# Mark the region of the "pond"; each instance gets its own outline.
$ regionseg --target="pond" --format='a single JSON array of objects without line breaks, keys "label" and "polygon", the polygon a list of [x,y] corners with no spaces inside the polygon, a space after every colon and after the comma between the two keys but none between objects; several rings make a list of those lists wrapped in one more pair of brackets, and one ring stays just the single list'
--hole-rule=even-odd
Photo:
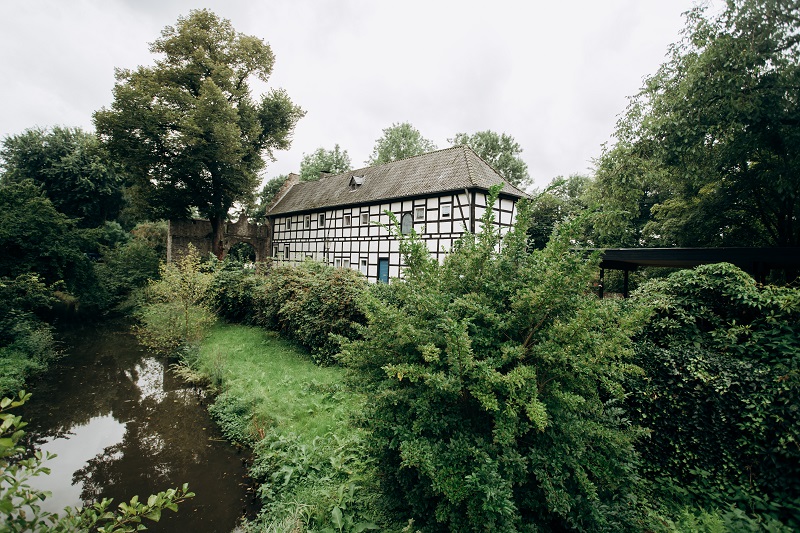
[{"label": "pond", "polygon": [[34,478],[31,485],[53,493],[42,506],[49,511],[61,511],[65,505],[77,506],[91,500],[114,498],[113,507],[137,494],[141,497],[187,483],[196,496],[180,505],[178,513],[165,510],[160,523],[145,522],[151,531],[231,531],[241,516],[253,514],[255,502],[245,463],[250,457],[226,442],[210,418],[204,405],[204,394],[172,375],[166,362],[150,354],[139,345],[126,325],[76,327],[63,333],[65,355],[31,389],[32,399],[20,412],[28,423],[28,439],[41,449],[59,455],[45,464],[52,470],[51,475]]}]

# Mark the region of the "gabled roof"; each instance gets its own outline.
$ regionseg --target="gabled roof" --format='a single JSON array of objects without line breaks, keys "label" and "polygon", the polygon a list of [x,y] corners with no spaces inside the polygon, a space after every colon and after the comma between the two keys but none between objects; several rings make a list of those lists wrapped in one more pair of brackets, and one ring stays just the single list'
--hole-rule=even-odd
[{"label": "gabled roof", "polygon": [[502,193],[515,197],[528,197],[526,193],[507,182],[471,149],[465,146],[456,146],[450,148],[374,166],[323,177],[319,181],[297,183],[269,210],[268,215],[274,215],[356,204],[372,203],[467,189],[476,189],[488,190],[492,185],[503,184]]}]

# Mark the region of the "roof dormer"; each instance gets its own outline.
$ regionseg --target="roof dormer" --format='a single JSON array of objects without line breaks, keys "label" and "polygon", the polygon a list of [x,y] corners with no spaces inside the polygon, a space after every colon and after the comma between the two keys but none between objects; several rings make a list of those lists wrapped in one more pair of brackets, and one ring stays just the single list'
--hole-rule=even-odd
[{"label": "roof dormer", "polygon": [[357,189],[363,184],[365,180],[365,176],[359,176],[353,175],[350,180],[349,183],[349,187],[351,191],[353,191]]}]

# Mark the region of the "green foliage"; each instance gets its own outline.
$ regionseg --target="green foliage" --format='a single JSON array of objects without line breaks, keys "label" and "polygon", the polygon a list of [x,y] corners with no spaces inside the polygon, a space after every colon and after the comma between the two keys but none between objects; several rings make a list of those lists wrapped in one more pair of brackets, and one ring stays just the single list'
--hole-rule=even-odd
[{"label": "green foliage", "polygon": [[7,394],[25,385],[27,378],[31,375],[44,371],[50,362],[56,357],[57,353],[51,329],[48,325],[30,316],[13,314],[3,319],[3,335],[5,339],[0,345],[0,394]]},{"label": "green foliage", "polygon": [[279,175],[266,182],[259,193],[257,194],[256,203],[248,208],[247,213],[248,218],[252,220],[261,221],[265,220],[266,216],[266,212],[289,177],[288,175]]},{"label": "green foliage", "polygon": [[800,411],[800,289],[760,286],[740,269],[726,263],[678,272],[667,278],[651,281],[640,288],[634,297],[655,310],[636,349],[637,363],[645,369],[646,377],[632,380],[627,403],[633,420],[652,429],[651,440],[640,449],[645,460],[643,472],[675,500],[723,508],[733,503],[732,513],[748,513],[766,521],[779,521],[796,530],[800,525]]},{"label": "green foliage", "polygon": [[372,153],[367,161],[368,165],[378,165],[426,153],[437,149],[433,142],[423,137],[421,133],[408,122],[394,124],[390,127],[383,129],[383,136],[377,139]]},{"label": "green foliage", "polygon": [[0,184],[0,249],[4,250],[0,257],[0,276],[14,277],[29,273],[37,273],[48,285],[63,279],[67,282],[69,290],[74,290],[90,267],[89,261],[80,250],[74,229],[74,221],[57,211],[51,202],[31,180]]},{"label": "green foliage", "polygon": [[799,2],[795,0],[730,0],[722,11],[711,18],[704,3],[688,12],[682,40],[671,47],[667,60],[655,74],[647,78],[639,94],[634,97],[616,129],[617,143],[602,154],[597,173],[603,212],[599,227],[609,241],[619,245],[637,244],[677,246],[796,246],[800,241],[800,229],[795,222],[800,213],[800,106],[795,94],[800,74],[800,41],[797,37]]},{"label": "green foliage", "polygon": [[111,246],[101,248],[102,256],[102,262],[95,264],[95,269],[99,282],[108,298],[108,307],[124,302],[135,290],[145,286],[149,281],[158,279],[160,262],[165,260],[166,225],[162,224],[144,223],[136,226],[132,232],[132,238],[124,242],[118,242]]},{"label": "green foliage", "polygon": [[473,149],[482,159],[490,165],[507,181],[518,187],[524,188],[531,183],[526,163],[521,159],[520,155],[523,150],[513,137],[504,133],[498,134],[490,130],[485,130],[469,135],[465,133],[458,133],[451,139],[447,139],[451,145],[466,145]]},{"label": "green foliage", "polygon": [[76,128],[55,127],[51,130],[36,128],[27,130],[21,134],[7,137],[3,140],[0,156],[2,160],[2,182],[7,183],[18,183],[25,180],[31,180],[42,189],[58,211],[71,218],[77,219],[80,226],[86,228],[96,227],[115,219],[123,205],[124,178],[95,135]]},{"label": "green foliage", "polygon": [[[531,224],[528,231],[531,247],[538,249],[543,249],[549,240],[556,226],[560,223],[576,217],[588,207],[587,191],[592,183],[590,178],[574,174],[567,179],[560,177],[554,178],[546,188],[532,199],[531,216]],[[584,236],[588,236],[589,232],[583,231]]]},{"label": "green foliage", "polygon": [[25,457],[25,448],[19,444],[25,433],[24,428],[27,424],[18,416],[7,412],[24,404],[32,395],[23,391],[15,398],[4,397],[0,403],[0,519],[4,531],[15,532],[40,531],[64,532],[85,531],[118,532],[131,532],[146,529],[142,519],[158,522],[165,508],[177,512],[178,504],[194,496],[186,484],[177,489],[172,489],[149,496],[146,502],[140,502],[137,495],[128,502],[121,502],[116,510],[109,510],[112,500],[106,499],[78,509],[67,507],[61,515],[43,511],[40,505],[50,494],[33,488],[28,484],[31,477],[49,474],[49,469],[43,465],[46,460],[55,457],[50,454],[44,455],[37,450],[32,457]]},{"label": "green foliage", "polygon": [[165,28],[161,37],[151,44],[151,52],[162,55],[154,66],[117,70],[113,105],[94,114],[97,131],[137,182],[137,194],[150,203],[157,214],[164,217],[186,217],[194,207],[212,223],[214,252],[220,257],[223,224],[233,203],[249,201],[258,183],[258,173],[264,166],[264,153],[271,158],[273,150],[289,148],[294,125],[305,113],[281,90],[274,90],[254,101],[248,83],[255,78],[265,83],[271,74],[275,58],[268,44],[257,38],[235,32],[230,22],[207,10],[192,10],[188,17],[180,17],[176,25]]},{"label": "green foliage", "polygon": [[341,150],[337,143],[333,150],[327,150],[323,148],[319,148],[311,154],[304,155],[300,165],[300,181],[315,181],[320,179],[322,173],[332,174],[336,174],[348,171],[352,168],[350,158],[346,150]]},{"label": "green foliage", "polygon": [[254,460],[251,475],[263,483],[259,491],[263,504],[262,512],[254,522],[244,527],[245,531],[362,531],[375,528],[380,522],[377,487],[370,460],[366,452],[363,433],[350,425],[349,418],[360,411],[364,399],[343,385],[343,369],[336,367],[321,367],[314,364],[295,346],[259,328],[220,324],[213,328],[198,353],[196,368],[210,377],[213,368],[220,366],[220,391],[210,411],[229,439],[254,446]]},{"label": "green foliage", "polygon": [[297,267],[275,267],[265,276],[242,270],[223,269],[216,277],[217,295],[216,306],[220,315],[226,318],[260,326],[266,329],[278,331],[287,338],[295,341],[310,351],[315,361],[324,364],[333,364],[339,349],[340,338],[354,338],[357,333],[356,326],[364,321],[358,302],[361,295],[366,291],[367,283],[358,272],[348,269],[339,269],[313,262],[306,262]]},{"label": "green foliage", "polygon": [[140,324],[136,329],[137,335],[143,344],[154,351],[167,354],[174,354],[181,349],[196,346],[216,319],[210,307],[213,296],[211,292],[213,273],[207,271],[201,263],[200,255],[191,245],[187,253],[172,263],[162,263],[159,270],[160,279],[151,281],[147,287],[146,298],[147,302],[138,313]]},{"label": "green foliage", "polygon": [[589,260],[570,252],[569,234],[558,234],[543,250],[527,253],[530,206],[522,202],[516,228],[503,239],[490,222],[493,215],[488,209],[481,234],[464,236],[441,265],[430,258],[423,241],[398,234],[407,266],[404,280],[379,289],[364,302],[368,325],[361,329],[362,338],[344,345],[342,358],[352,371],[353,383],[363,387],[371,399],[363,419],[385,493],[403,517],[410,515],[425,531],[537,531],[566,530],[605,531],[645,530],[648,526],[646,505],[639,498],[634,442],[643,432],[630,424],[621,408],[623,377],[640,370],[628,363],[632,350],[630,338],[644,318],[642,312],[619,302],[596,299],[589,286],[596,273],[597,257]]}]

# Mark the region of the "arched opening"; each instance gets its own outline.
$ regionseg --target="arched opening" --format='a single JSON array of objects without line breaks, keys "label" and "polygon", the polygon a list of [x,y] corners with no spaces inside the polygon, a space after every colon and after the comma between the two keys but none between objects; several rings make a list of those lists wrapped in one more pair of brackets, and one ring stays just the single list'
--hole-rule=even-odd
[{"label": "arched opening", "polygon": [[227,253],[234,260],[244,263],[254,263],[256,259],[256,249],[248,242],[241,241],[232,245]]},{"label": "arched opening", "polygon": [[404,213],[401,219],[401,232],[404,236],[410,234],[413,227],[413,221],[412,217],[410,213]]}]

